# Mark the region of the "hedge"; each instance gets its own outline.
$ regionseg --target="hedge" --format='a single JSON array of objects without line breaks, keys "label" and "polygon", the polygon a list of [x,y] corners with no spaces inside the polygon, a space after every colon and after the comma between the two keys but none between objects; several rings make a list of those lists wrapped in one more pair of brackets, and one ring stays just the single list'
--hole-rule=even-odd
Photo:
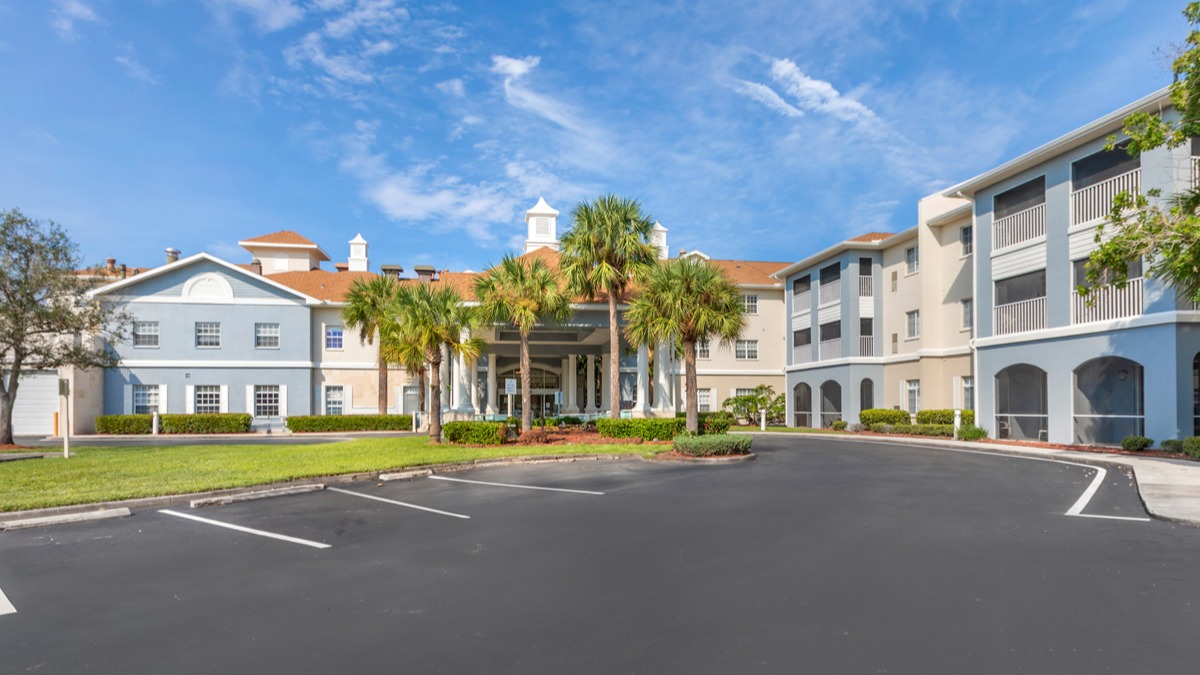
[{"label": "hedge", "polygon": [[702,436],[679,436],[674,439],[674,447],[675,451],[685,455],[702,457],[707,456],[742,455],[750,452],[753,437],[746,435],[715,434]]},{"label": "hedge", "polygon": [[1124,450],[1134,452],[1143,451],[1153,446],[1153,440],[1147,437],[1138,435],[1131,435],[1124,438],[1121,442],[1121,446]]},{"label": "hedge", "polygon": [[[735,420],[734,413],[727,411],[698,412],[699,429],[699,433],[703,435],[723,434],[727,432]],[[676,414],[676,419],[684,419],[686,429],[686,412],[680,412]]]},{"label": "hedge", "polygon": [[1183,453],[1191,457],[1200,458],[1200,436],[1192,436],[1183,440],[1182,445],[1182,449]]},{"label": "hedge", "polygon": [[[561,424],[569,426],[579,426],[583,424],[583,419],[573,416],[561,416],[542,419],[534,419],[530,422],[532,427],[556,427]],[[520,425],[520,418],[512,418],[517,420],[516,426]]]},{"label": "hedge", "polygon": [[876,424],[910,424],[911,420],[909,413],[903,410],[891,409],[879,409],[878,408],[864,410],[860,412],[859,417],[860,423],[869,426]]},{"label": "hedge", "polygon": [[988,434],[987,430],[977,426],[964,424],[959,429],[959,433],[958,437],[960,440],[971,441],[979,440],[987,437]]},{"label": "hedge", "polygon": [[507,437],[507,429],[506,424],[498,422],[479,422],[456,421],[445,423],[442,428],[443,437],[448,443],[482,445],[499,445],[504,443]]},{"label": "hedge", "polygon": [[892,433],[925,436],[933,436],[954,437],[954,428],[952,424],[947,425],[943,424],[899,424],[893,426]]},{"label": "hedge", "polygon": [[[917,424],[954,424],[954,410],[950,409],[933,409],[918,411],[916,418]],[[961,423],[964,425],[974,425],[975,420],[974,411],[965,409],[961,411]]]},{"label": "hedge", "polygon": [[[244,413],[228,413],[224,414],[160,414],[160,432],[164,434],[196,434],[245,433],[251,430],[251,415]],[[95,419],[96,431],[100,434],[135,434],[148,435],[152,433],[152,416],[147,414],[140,415],[116,415],[100,416]]]},{"label": "hedge", "polygon": [[412,415],[371,415],[328,415],[294,416],[286,418],[286,425],[289,430],[299,433],[349,431],[412,431]]},{"label": "hedge", "polygon": [[1169,439],[1161,441],[1161,448],[1165,451],[1173,453],[1182,453],[1184,443],[1182,440],[1174,439]]},{"label": "hedge", "polygon": [[685,420],[680,418],[610,419],[609,417],[596,420],[599,436],[614,438],[629,438],[640,437],[646,440],[671,440],[683,433],[685,429]]}]

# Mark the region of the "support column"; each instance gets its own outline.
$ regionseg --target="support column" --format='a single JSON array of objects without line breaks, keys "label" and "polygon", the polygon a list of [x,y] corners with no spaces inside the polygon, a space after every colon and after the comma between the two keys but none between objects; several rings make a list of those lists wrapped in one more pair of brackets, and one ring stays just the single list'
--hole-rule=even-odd
[{"label": "support column", "polygon": [[612,408],[611,393],[611,379],[614,375],[610,357],[607,353],[600,357],[601,377],[601,410],[611,412]]},{"label": "support column", "polygon": [[[468,363],[467,359],[460,353],[453,358],[455,363],[454,382],[454,408],[455,412],[466,414],[472,412],[471,395],[471,379],[470,371],[474,370],[474,361]],[[463,341],[469,340],[469,331],[463,330],[459,338]]]},{"label": "support column", "polygon": [[493,352],[488,352],[487,393],[487,399],[486,412],[490,415],[494,415],[498,413],[496,405],[498,397],[497,392],[497,355]]},{"label": "support column", "polygon": [[637,387],[635,408],[643,417],[648,413],[651,407],[648,399],[649,395],[650,382],[649,369],[649,350],[647,345],[640,345],[638,348],[637,359]]},{"label": "support column", "polygon": [[470,400],[472,412],[477,415],[482,413],[479,388],[478,367],[477,361],[473,360],[468,370],[468,375],[470,394]]},{"label": "support column", "polygon": [[569,414],[578,414],[580,411],[578,401],[578,376],[577,372],[578,356],[573,354],[568,356],[568,368],[566,381],[567,385],[565,400],[566,412]]},{"label": "support column", "polygon": [[669,345],[664,342],[656,346],[654,363],[655,367],[655,385],[654,408],[661,413],[671,412],[673,405],[672,390],[672,372],[673,361]]},{"label": "support column", "polygon": [[586,358],[586,376],[585,412],[589,414],[594,414],[597,410],[596,403],[595,368],[596,364],[594,355],[588,355]]},{"label": "support column", "polygon": [[452,362],[448,355],[448,348],[443,345],[441,349],[442,362],[440,374],[440,378],[441,394],[439,404],[443,412],[448,412],[451,408],[451,402],[450,389]]},{"label": "support column", "polygon": [[562,393],[562,403],[559,408],[558,413],[560,415],[566,414],[569,404],[569,370],[570,356],[564,356],[561,361],[560,384],[560,390]]}]

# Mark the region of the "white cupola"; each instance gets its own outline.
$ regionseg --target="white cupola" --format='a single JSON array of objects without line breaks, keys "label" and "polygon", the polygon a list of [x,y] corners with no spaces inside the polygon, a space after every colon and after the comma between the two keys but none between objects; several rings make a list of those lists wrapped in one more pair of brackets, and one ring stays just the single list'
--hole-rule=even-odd
[{"label": "white cupola", "polygon": [[359,232],[355,238],[349,241],[350,249],[350,254],[348,260],[348,270],[366,272],[369,268],[369,262],[367,254],[368,248],[368,243]]},{"label": "white cupola", "polygon": [[650,238],[650,244],[658,249],[658,258],[664,260],[669,257],[669,252],[667,244],[667,229],[661,223],[656,221],[651,229]]},{"label": "white cupola", "polygon": [[527,225],[527,239],[524,246],[524,254],[539,248],[550,248],[556,251],[559,250],[559,243],[556,232],[558,211],[549,206],[542,197],[539,197],[538,202],[526,212],[525,220]]}]

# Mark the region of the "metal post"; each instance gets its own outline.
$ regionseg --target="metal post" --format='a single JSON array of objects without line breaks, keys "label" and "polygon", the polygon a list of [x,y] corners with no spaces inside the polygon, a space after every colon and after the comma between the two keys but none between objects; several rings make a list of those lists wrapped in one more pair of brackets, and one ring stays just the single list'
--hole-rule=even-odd
[{"label": "metal post", "polygon": [[63,444],[64,458],[69,458],[70,416],[70,397],[69,395],[65,397],[66,419],[63,428]]},{"label": "metal post", "polygon": [[760,412],[761,430],[765,432],[767,429],[767,417],[768,409],[764,407]]},{"label": "metal post", "polygon": [[[161,422],[158,410],[156,409],[152,414],[152,435],[157,435],[160,433],[161,425],[160,427]],[[269,427],[267,432],[270,433]]]},{"label": "metal post", "polygon": [[961,425],[962,417],[962,413],[961,409],[955,409],[954,414],[954,434],[955,438],[959,438],[959,432]]}]

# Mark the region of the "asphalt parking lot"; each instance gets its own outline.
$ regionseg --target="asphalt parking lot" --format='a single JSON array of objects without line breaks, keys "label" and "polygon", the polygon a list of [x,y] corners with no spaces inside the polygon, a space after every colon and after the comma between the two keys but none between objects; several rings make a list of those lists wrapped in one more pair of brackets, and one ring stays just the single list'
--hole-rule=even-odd
[{"label": "asphalt parking lot", "polygon": [[338,486],[352,493],[329,491],[219,507],[169,510],[242,530],[149,509],[120,520],[0,533],[0,672],[184,673],[265,672],[884,673],[1194,673],[1200,660],[1200,529],[1145,519],[1131,478],[1113,466],[1077,516],[1066,515],[1092,486],[1095,470],[1047,462],[869,443],[835,443],[811,437],[759,438],[757,462],[715,467],[620,461],[514,466],[449,474],[456,479]]}]

